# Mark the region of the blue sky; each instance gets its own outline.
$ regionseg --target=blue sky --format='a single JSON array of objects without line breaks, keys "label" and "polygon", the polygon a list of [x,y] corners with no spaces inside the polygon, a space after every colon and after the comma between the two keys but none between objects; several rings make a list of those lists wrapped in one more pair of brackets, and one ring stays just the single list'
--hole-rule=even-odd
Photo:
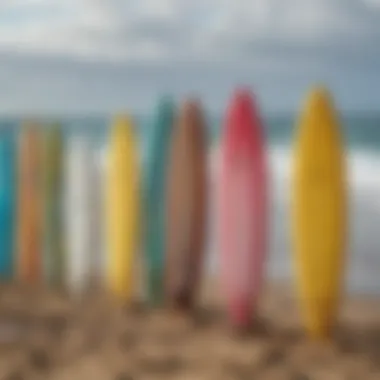
[{"label": "blue sky", "polygon": [[305,92],[313,82],[323,82],[330,87],[340,108],[350,110],[380,110],[380,1],[370,0],[106,0],[1,0],[0,5],[0,114],[34,113],[108,113],[126,109],[142,113],[152,107],[160,93],[170,93],[179,98],[192,94],[198,94],[210,110],[216,112],[224,107],[234,87],[239,84],[249,85],[255,91],[262,106],[269,112],[295,111]]}]

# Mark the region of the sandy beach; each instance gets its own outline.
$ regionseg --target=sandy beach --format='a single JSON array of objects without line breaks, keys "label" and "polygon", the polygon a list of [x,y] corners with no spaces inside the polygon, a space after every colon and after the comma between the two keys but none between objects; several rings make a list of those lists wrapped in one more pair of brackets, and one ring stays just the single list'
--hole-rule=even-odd
[{"label": "sandy beach", "polygon": [[67,296],[16,287],[2,287],[0,306],[0,380],[43,379],[59,380],[92,379],[96,380],[151,379],[275,379],[303,380],[312,379],[336,380],[347,379],[380,379],[380,299],[365,297],[344,299],[338,325],[331,342],[310,342],[303,333],[293,292],[285,283],[267,286],[262,296],[259,315],[250,333],[243,334],[232,330],[227,323],[214,284],[204,288],[198,307],[190,316],[167,310],[151,310],[138,301],[124,306],[116,305],[107,297],[98,293],[79,301],[69,300]]}]

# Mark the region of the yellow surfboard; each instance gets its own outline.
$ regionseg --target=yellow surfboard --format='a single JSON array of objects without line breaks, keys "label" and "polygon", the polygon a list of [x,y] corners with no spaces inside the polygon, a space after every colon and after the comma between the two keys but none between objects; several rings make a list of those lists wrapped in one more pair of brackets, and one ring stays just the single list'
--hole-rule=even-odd
[{"label": "yellow surfboard", "polygon": [[332,100],[326,89],[321,87],[313,90],[308,97],[299,122],[295,151],[294,169],[292,181],[292,219],[295,267],[300,300],[305,319],[305,326],[311,337],[320,339],[327,338],[335,322],[340,294],[343,271],[346,230],[346,191],[344,153],[340,133],[338,117],[334,108]]},{"label": "yellow surfboard", "polygon": [[131,299],[133,284],[133,259],[137,249],[139,229],[139,173],[137,149],[137,145],[133,131],[132,119],[124,116],[118,116],[115,120],[110,137],[107,160],[106,187],[106,246],[107,250],[106,269],[106,286],[113,294],[123,301]]}]

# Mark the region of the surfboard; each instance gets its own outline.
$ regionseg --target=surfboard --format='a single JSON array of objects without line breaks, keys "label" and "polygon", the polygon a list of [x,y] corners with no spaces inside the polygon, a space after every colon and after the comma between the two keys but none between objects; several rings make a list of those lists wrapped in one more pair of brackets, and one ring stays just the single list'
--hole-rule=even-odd
[{"label": "surfboard", "polygon": [[107,286],[108,267],[107,226],[107,216],[105,202],[108,187],[107,180],[109,176],[107,172],[107,159],[109,155],[109,149],[108,144],[102,144],[96,143],[92,139],[92,144],[91,155],[93,162],[91,166],[91,175],[92,189],[91,193],[92,205],[91,209],[92,227],[92,237],[91,242],[93,255],[91,259],[92,264],[93,282],[94,287],[99,290],[105,290],[104,287]]},{"label": "surfboard", "polygon": [[66,259],[66,284],[71,294],[77,295],[81,295],[89,288],[93,271],[94,262],[96,258],[93,254],[94,247],[92,242],[94,238],[92,207],[94,207],[93,193],[95,184],[92,177],[93,166],[93,161],[91,149],[88,139],[83,135],[68,138],[67,144],[64,169],[65,177],[65,237],[67,250]]},{"label": "surfboard", "polygon": [[0,130],[0,279],[4,281],[8,281],[12,279],[14,272],[14,244],[16,227],[15,224],[15,214],[16,210],[15,205],[16,175],[15,161],[15,148],[14,133],[9,129],[5,128]]},{"label": "surfboard", "polygon": [[41,283],[43,274],[42,247],[42,225],[43,221],[42,210],[42,174],[41,163],[42,159],[41,140],[41,134],[38,126],[33,124],[27,124],[21,131],[19,153],[19,165],[18,188],[19,192],[18,203],[18,237],[17,241],[18,247],[18,275],[21,281],[25,283],[32,284]]},{"label": "surfboard", "polygon": [[335,321],[341,289],[341,283],[343,272],[346,224],[346,194],[344,152],[340,131],[338,116],[331,97],[325,88],[319,87],[312,90],[307,99],[303,110],[300,116],[296,140],[292,183],[293,187],[292,214],[294,253],[294,258],[299,297],[304,314],[306,328],[312,338],[325,338],[329,335]]},{"label": "surfboard", "polygon": [[62,200],[63,170],[62,166],[63,144],[60,126],[57,124],[48,126],[44,134],[43,159],[43,182],[44,186],[43,191],[43,204],[44,222],[43,226],[44,246],[44,269],[46,282],[50,285],[55,286],[62,286],[65,268],[62,235],[62,231],[63,225],[62,221],[63,217],[62,212]]},{"label": "surfboard", "polygon": [[252,94],[247,89],[239,89],[235,93],[227,111],[221,144],[221,152],[219,192],[219,227],[221,283],[226,304],[228,319],[233,326],[240,328],[248,328],[256,311],[262,283],[267,244],[267,174],[265,151],[265,144],[260,115]]},{"label": "surfboard", "polygon": [[120,300],[130,300],[133,295],[133,276],[134,256],[138,248],[139,234],[140,191],[137,143],[133,129],[132,119],[126,116],[117,116],[112,129],[108,148],[106,190],[106,202],[107,276],[106,280],[108,289]]},{"label": "surfboard", "polygon": [[181,309],[188,309],[193,307],[200,283],[201,270],[203,265],[204,233],[206,222],[206,149],[205,121],[201,105],[197,100],[191,99],[182,104],[176,119],[170,150],[169,164],[167,177],[166,230],[166,249],[165,290],[168,304]]},{"label": "surfboard", "polygon": [[166,198],[166,179],[168,168],[169,151],[174,119],[174,107],[171,101],[165,98],[159,103],[158,110],[152,125],[152,133],[149,148],[149,156],[146,163],[146,178],[145,182],[146,186],[145,195],[145,246],[147,290],[148,299],[151,304],[158,304],[163,302],[164,294],[165,247],[165,216],[166,210],[165,206]]},{"label": "surfboard", "polygon": [[90,189],[89,188],[90,210],[90,223],[91,227],[89,228],[90,242],[90,250],[91,254],[90,259],[90,286],[93,286],[96,290],[102,288],[104,283],[106,263],[105,248],[105,235],[104,201],[105,175],[101,157],[102,151],[99,145],[92,140],[87,140],[87,145],[89,149],[89,165],[88,165]]}]

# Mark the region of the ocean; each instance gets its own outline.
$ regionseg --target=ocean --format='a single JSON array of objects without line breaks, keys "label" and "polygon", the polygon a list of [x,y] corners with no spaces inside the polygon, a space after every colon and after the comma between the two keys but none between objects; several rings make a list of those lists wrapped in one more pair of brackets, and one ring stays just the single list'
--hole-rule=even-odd
[{"label": "ocean", "polygon": [[[380,113],[364,113],[360,114],[342,115],[342,132],[346,147],[346,153],[349,188],[349,235],[347,245],[346,276],[346,290],[351,293],[367,294],[380,293],[380,238],[380,174]],[[289,181],[291,165],[295,118],[290,116],[264,116],[265,133],[268,149],[268,158],[270,174],[270,215],[269,246],[267,270],[269,279],[280,280],[292,280],[291,244],[289,233]],[[209,229],[207,247],[208,263],[211,271],[217,270],[217,248],[215,235],[214,200],[213,196],[215,183],[212,179],[217,169],[219,140],[222,122],[220,118],[208,118],[210,186],[210,196]],[[105,117],[79,117],[75,118],[45,119],[47,124],[51,121],[59,121],[63,127],[66,138],[85,133],[98,150],[100,159],[104,156],[109,120]],[[148,153],[147,148],[149,141],[151,127],[150,116],[136,117],[136,132],[139,140],[141,157],[143,166]],[[20,120],[8,118],[0,120],[0,128],[12,128],[16,134],[20,127]]]}]

